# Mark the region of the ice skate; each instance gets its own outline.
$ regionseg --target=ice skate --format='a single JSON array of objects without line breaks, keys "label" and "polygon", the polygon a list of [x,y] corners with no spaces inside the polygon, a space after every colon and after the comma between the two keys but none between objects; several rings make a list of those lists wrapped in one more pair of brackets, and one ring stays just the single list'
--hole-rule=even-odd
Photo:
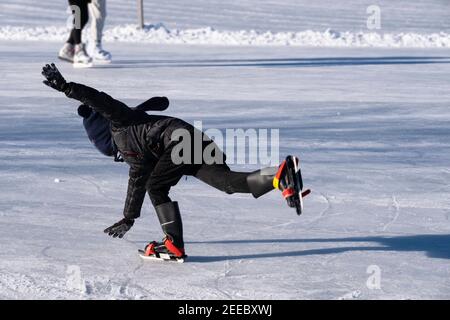
[{"label": "ice skate", "polygon": [[86,52],[84,44],[80,44],[75,46],[74,50],[73,67],[76,68],[87,68],[92,67],[92,59]]},{"label": "ice skate", "polygon": [[158,242],[154,241],[150,243],[146,246],[144,250],[139,250],[139,254],[142,259],[147,260],[173,261],[176,262],[183,263],[187,257],[184,251],[184,249],[176,247],[170,239],[167,236],[162,242]]},{"label": "ice skate", "polygon": [[58,58],[65,61],[73,63],[75,50],[75,46],[69,43],[65,43],[63,47],[60,50],[58,54]]},{"label": "ice skate", "polygon": [[93,61],[97,63],[111,63],[112,59],[111,53],[103,49],[101,43],[96,42],[98,43],[90,43],[88,47],[88,52]]},{"label": "ice skate", "polygon": [[303,184],[300,167],[299,166],[299,160],[297,157],[289,155],[286,158],[280,166],[276,175],[273,180],[273,185],[275,189],[279,189],[286,200],[289,207],[296,208],[297,215],[301,215],[303,211],[303,198],[311,192],[309,189],[303,191]]}]

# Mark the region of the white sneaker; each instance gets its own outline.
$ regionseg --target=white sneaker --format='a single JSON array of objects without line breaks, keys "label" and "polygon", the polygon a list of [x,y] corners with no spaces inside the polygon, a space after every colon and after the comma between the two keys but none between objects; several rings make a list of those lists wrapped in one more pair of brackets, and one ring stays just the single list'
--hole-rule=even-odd
[{"label": "white sneaker", "polygon": [[101,43],[93,43],[88,47],[90,56],[92,57],[95,62],[106,63],[110,63],[112,58],[111,53],[103,49]]},{"label": "white sneaker", "polygon": [[92,66],[92,58],[86,53],[84,44],[80,44],[75,46],[74,51],[74,56],[73,61],[74,67],[88,67]]},{"label": "white sneaker", "polygon": [[60,50],[58,54],[58,58],[66,61],[73,62],[74,58],[74,54],[75,50],[74,45],[73,45],[69,43],[65,43],[63,47]]}]

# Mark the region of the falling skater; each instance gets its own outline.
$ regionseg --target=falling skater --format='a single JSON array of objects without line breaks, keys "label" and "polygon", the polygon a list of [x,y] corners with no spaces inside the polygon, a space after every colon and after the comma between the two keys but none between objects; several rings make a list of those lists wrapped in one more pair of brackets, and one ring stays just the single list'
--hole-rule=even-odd
[{"label": "falling skater", "polygon": [[86,52],[85,45],[82,41],[82,31],[89,19],[89,13],[88,8],[89,0],[69,0],[69,4],[74,16],[73,25],[67,41],[60,50],[58,54],[58,58],[72,63],[74,67],[90,67],[92,64],[92,59]]},{"label": "falling skater", "polygon": [[[174,132],[180,130],[189,133],[192,138],[199,131],[188,123],[178,118],[158,115],[149,115],[144,111],[155,110],[161,111],[167,109],[169,102],[166,97],[154,97],[135,108],[131,108],[103,92],[81,84],[66,81],[54,64],[43,66],[42,73],[46,79],[44,83],[55,90],[65,93],[67,97],[83,102],[77,112],[84,118],[83,123],[90,139],[100,152],[119,161],[124,161],[130,166],[128,188],[123,214],[124,218],[105,230],[110,236],[122,238],[130,229],[139,216],[146,192],[148,193],[158,217],[165,236],[161,242],[151,241],[142,252],[142,257],[182,261],[186,256],[183,238],[182,222],[178,203],[169,199],[169,190],[185,175],[193,176],[209,185],[229,194],[238,193],[250,193],[257,198],[276,188],[281,191],[289,206],[295,207],[300,215],[302,205],[302,182],[297,158],[290,156],[278,167],[271,167],[251,172],[232,172],[226,163],[226,157],[214,142],[201,133],[202,138],[201,159],[200,163],[195,161],[197,149],[188,149],[188,160],[181,163],[173,159],[174,150],[182,141],[172,139]],[[211,149],[215,162],[203,160],[203,151]],[[310,191],[305,190],[303,196]]]}]

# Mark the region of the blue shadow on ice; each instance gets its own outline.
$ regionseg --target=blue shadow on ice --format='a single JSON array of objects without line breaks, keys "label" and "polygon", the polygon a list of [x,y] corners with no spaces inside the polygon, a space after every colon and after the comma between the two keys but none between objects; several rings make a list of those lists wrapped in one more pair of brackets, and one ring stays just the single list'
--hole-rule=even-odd
[{"label": "blue shadow on ice", "polygon": [[[292,239],[266,239],[244,240],[229,240],[194,242],[190,242],[190,244],[267,244],[294,243],[323,243],[332,244],[355,243],[355,245],[302,250],[294,251],[268,252],[252,254],[213,256],[190,256],[188,261],[197,262],[209,262],[229,260],[290,257],[316,255],[338,254],[347,252],[368,251],[401,252],[425,252],[428,257],[444,259],[450,259],[450,234],[442,234],[436,235],[431,234],[427,235],[395,236],[389,237],[383,236],[361,237],[333,238]],[[365,245],[359,245],[356,243],[365,243]],[[368,245],[372,243],[377,245]]]},{"label": "blue shadow on ice", "polygon": [[272,59],[207,59],[201,60],[197,59],[175,60],[154,60],[148,59],[126,60],[116,60],[114,64],[98,66],[98,68],[138,68],[175,67],[179,68],[184,67],[275,67],[323,67],[346,66],[383,65],[435,64],[446,64],[450,63],[450,57],[434,56],[430,56],[426,57],[422,56],[384,56],[380,57],[340,57],[318,58],[284,58],[280,59],[276,58]]}]

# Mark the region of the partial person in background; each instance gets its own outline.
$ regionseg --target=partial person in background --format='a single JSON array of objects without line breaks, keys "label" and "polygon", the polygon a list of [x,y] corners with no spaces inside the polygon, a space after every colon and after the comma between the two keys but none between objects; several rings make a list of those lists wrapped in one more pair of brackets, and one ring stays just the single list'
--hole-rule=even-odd
[{"label": "partial person in background", "polygon": [[[85,47],[82,41],[82,31],[89,19],[88,4],[90,0],[68,0],[69,4],[71,7],[74,17],[73,27],[70,33],[68,40],[60,50],[58,56],[60,59],[71,62],[76,66],[80,65],[81,66],[85,65],[87,66],[91,64],[92,60],[86,52]],[[77,9],[72,6],[78,7]],[[79,17],[77,16],[79,13]]]},{"label": "partial person in background", "polygon": [[111,55],[108,51],[104,50],[102,46],[102,42],[103,30],[107,13],[106,8],[106,0],[91,0],[89,4],[89,9],[91,17],[91,36],[89,44],[87,50],[89,54],[95,62],[111,62]]}]

